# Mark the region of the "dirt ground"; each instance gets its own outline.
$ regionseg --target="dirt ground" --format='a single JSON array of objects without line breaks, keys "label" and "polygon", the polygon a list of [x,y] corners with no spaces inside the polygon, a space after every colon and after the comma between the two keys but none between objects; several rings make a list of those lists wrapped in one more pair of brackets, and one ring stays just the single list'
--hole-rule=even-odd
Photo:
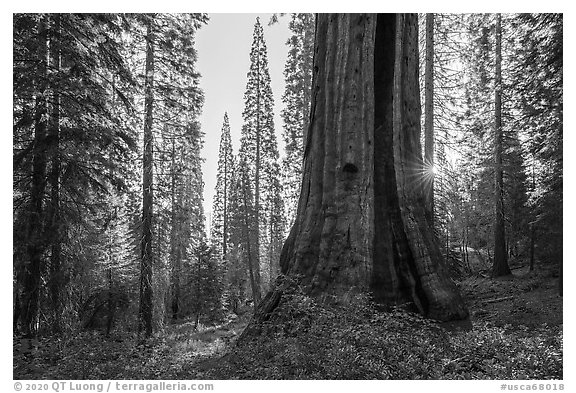
[{"label": "dirt ground", "polygon": [[563,302],[558,290],[558,275],[554,269],[538,267],[531,273],[527,266],[512,269],[513,276],[498,279],[494,279],[477,274],[463,280],[460,286],[470,311],[472,323],[485,322],[498,326],[515,326],[538,327],[544,325],[559,326],[563,325]]}]

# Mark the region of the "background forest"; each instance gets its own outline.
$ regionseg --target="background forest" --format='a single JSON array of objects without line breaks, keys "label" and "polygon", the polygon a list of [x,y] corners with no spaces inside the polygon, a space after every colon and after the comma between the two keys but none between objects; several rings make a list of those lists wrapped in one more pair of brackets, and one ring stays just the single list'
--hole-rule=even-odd
[{"label": "background forest", "polygon": [[[201,152],[206,133],[199,121],[204,98],[196,65],[195,33],[211,21],[208,14],[13,14],[13,299],[14,379],[284,378],[395,379],[437,378],[562,379],[562,258],[563,190],[563,14],[423,14],[417,15],[423,167],[419,180],[426,191],[425,205],[448,270],[468,303],[474,329],[441,328],[433,322],[399,309],[383,314],[370,303],[344,310],[347,323],[340,323],[341,315],[296,291],[282,332],[271,330],[266,338],[243,340],[244,345],[232,346],[280,274],[280,252],[295,220],[302,183],[304,150],[309,129],[315,35],[314,14],[275,14],[268,20],[255,19],[246,84],[239,146],[233,146],[227,108],[222,108],[219,151],[204,153],[219,156],[211,216],[206,226]],[[273,99],[263,24],[288,20],[291,36],[286,43],[285,86],[281,105]],[[359,350],[364,347],[393,348],[385,355]],[[283,126],[274,125],[274,112],[280,110]],[[414,356],[399,357],[406,350]]]}]

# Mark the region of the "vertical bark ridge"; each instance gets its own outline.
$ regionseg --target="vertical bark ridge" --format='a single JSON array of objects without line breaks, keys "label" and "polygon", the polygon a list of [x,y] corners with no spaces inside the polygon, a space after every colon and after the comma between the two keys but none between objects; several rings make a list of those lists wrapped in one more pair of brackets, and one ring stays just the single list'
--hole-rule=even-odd
[{"label": "vertical bark ridge", "polygon": [[[294,225],[292,233],[298,228],[300,235],[291,234],[282,252],[287,255],[295,242],[299,245],[294,251],[294,261],[290,271],[300,273],[309,278],[314,291],[323,291],[326,286],[347,286],[351,283],[368,282],[371,269],[369,243],[365,238],[366,229],[371,232],[371,177],[370,172],[372,156],[371,132],[366,131],[371,127],[372,119],[367,120],[363,110],[366,101],[363,97],[372,95],[372,84],[364,82],[366,72],[362,69],[368,64],[368,74],[372,74],[371,51],[365,44],[365,34],[373,34],[374,18],[357,15],[332,15],[326,18],[320,18],[317,28],[317,34],[325,34],[325,41],[316,47],[315,56],[314,88],[320,97],[313,105],[313,120],[308,135],[307,154],[322,159],[305,161],[302,193],[299,205],[299,218]],[[350,87],[340,92],[338,87],[343,85]]]},{"label": "vertical bark ridge", "polygon": [[[369,232],[360,237],[364,249],[366,261],[364,266],[366,278],[364,280],[369,291],[371,279],[374,274],[372,261],[374,256],[373,243],[375,228],[374,214],[375,206],[374,183],[374,163],[375,159],[374,138],[374,132],[375,120],[374,116],[364,116],[360,117],[362,129],[368,131],[362,134],[363,138],[362,143],[364,155],[360,169],[362,174],[361,197],[359,204],[361,225],[369,228]],[[360,64],[356,64],[355,72],[362,69],[371,77],[361,76],[362,88],[360,93],[365,98],[361,100],[360,114],[375,113],[375,103],[374,99],[375,93],[374,77],[375,73],[374,54],[374,46],[377,21],[377,15],[368,14],[369,24],[362,33],[362,43]]]},{"label": "vertical bark ridge", "polygon": [[[393,71],[394,75],[393,80],[394,92],[392,96],[392,122],[390,140],[391,160],[389,178],[389,182],[394,185],[391,199],[392,203],[391,218],[394,245],[397,253],[397,260],[394,266],[398,269],[399,283],[399,289],[396,301],[410,300],[419,312],[426,313],[427,307],[427,299],[422,290],[422,286],[414,264],[413,245],[410,238],[411,232],[406,227],[406,204],[402,202],[407,199],[405,186],[406,180],[410,179],[417,161],[411,153],[410,144],[404,146],[404,140],[410,137],[412,132],[419,132],[419,128],[414,131],[413,124],[406,126],[406,122],[410,120],[405,118],[403,109],[412,105],[420,105],[416,102],[408,101],[412,96],[404,91],[412,87],[409,83],[405,83],[407,75],[403,72],[408,63],[405,47],[410,43],[407,35],[405,14],[396,14],[396,31],[394,39],[395,51]],[[405,153],[408,153],[408,159],[404,159]]]},{"label": "vertical bark ridge", "polygon": [[395,17],[391,14],[380,14],[377,18],[374,45],[374,165],[374,238],[373,261],[372,292],[376,301],[386,303],[390,301],[396,291],[398,280],[394,265],[386,262],[394,259],[393,255],[391,231],[388,214],[387,189],[386,185],[387,159],[390,155],[386,150],[386,146],[391,146],[386,130],[392,128],[392,119],[390,115],[392,111],[393,73],[394,46],[389,44],[394,42],[393,38],[395,33]]},{"label": "vertical bark ridge", "polygon": [[[321,180],[323,187],[320,209],[323,213],[318,218],[316,231],[318,232],[318,243],[314,246],[317,257],[311,274],[313,291],[322,291],[321,286],[325,285],[326,278],[330,278],[330,266],[319,262],[328,259],[331,246],[331,234],[333,230],[334,221],[336,214],[334,203],[334,178],[336,162],[335,150],[337,142],[331,138],[323,138],[324,150],[324,162]],[[339,63],[339,53],[334,49],[337,45],[340,20],[340,16],[334,14],[330,16],[332,22],[327,33],[326,46],[323,68],[326,76],[322,79],[324,92],[332,91],[339,81],[338,67]],[[337,103],[338,97],[332,94],[324,94],[325,101],[323,111],[324,130],[334,130],[337,134],[338,121]]]},{"label": "vertical bark ridge", "polygon": [[[325,190],[323,204],[325,214],[320,251],[320,261],[316,279],[320,284],[319,289],[328,286],[333,287],[333,291],[340,292],[338,288],[350,292],[367,289],[366,284],[369,280],[371,254],[364,238],[371,232],[369,219],[362,219],[362,210],[365,204],[365,197],[371,190],[362,183],[370,182],[370,172],[362,169],[368,166],[365,161],[372,159],[368,151],[369,128],[365,128],[365,115],[361,110],[361,102],[365,101],[363,96],[370,96],[372,91],[364,92],[362,81],[366,73],[364,68],[372,64],[363,57],[369,57],[370,51],[363,51],[364,35],[372,30],[373,18],[362,15],[340,15],[335,17],[337,21],[333,26],[340,34],[327,43],[334,57],[327,57],[327,63],[332,65],[333,78],[326,78],[326,89],[332,93],[331,108],[327,108],[327,129],[335,131],[335,138],[325,138],[326,150],[326,159],[324,176]],[[337,86],[348,86],[342,90]],[[370,68],[367,75],[371,75]]]},{"label": "vertical bark ridge", "polygon": [[372,291],[376,300],[388,306],[412,303],[418,311],[423,312],[421,297],[417,293],[418,285],[410,269],[409,261],[411,257],[399,208],[394,157],[393,138],[394,125],[397,121],[393,107],[394,97],[397,91],[396,60],[397,47],[396,34],[399,22],[395,14],[380,14],[377,21],[374,55],[374,84],[375,88],[374,99],[375,103],[374,120],[374,148],[375,152],[374,163],[374,218],[375,228]]},{"label": "vertical bark ridge", "polygon": [[[325,213],[319,250],[320,256],[320,262],[317,266],[314,279],[316,290],[322,290],[338,273],[338,263],[340,258],[341,248],[334,250],[334,242],[345,242],[336,229],[338,225],[338,220],[342,215],[338,201],[342,196],[337,186],[337,175],[339,168],[339,153],[341,149],[342,123],[342,96],[338,94],[328,94],[327,99],[328,103],[325,113],[326,125],[327,129],[335,131],[336,138],[325,138],[325,162],[323,180],[325,187],[322,204],[322,208]],[[335,87],[345,83],[342,69],[346,64],[345,52],[347,44],[347,31],[346,27],[347,21],[344,14],[332,15],[334,21],[327,47],[330,55],[326,59],[325,67],[328,71],[328,76],[325,80],[325,91],[334,91]]]}]

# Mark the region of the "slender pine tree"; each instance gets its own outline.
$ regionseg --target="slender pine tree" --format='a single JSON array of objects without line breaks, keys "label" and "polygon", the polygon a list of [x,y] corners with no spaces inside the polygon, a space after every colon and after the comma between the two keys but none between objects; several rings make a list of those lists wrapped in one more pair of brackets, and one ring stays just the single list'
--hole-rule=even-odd
[{"label": "slender pine tree", "polygon": [[503,151],[502,110],[502,39],[501,14],[496,14],[496,19],[495,36],[496,40],[495,51],[495,81],[494,104],[494,172],[495,190],[494,194],[495,206],[494,245],[494,258],[492,270],[492,275],[495,277],[507,275],[511,274],[508,262],[506,247],[504,198],[503,163],[502,159]]},{"label": "slender pine tree", "polygon": [[[257,17],[254,29],[254,34],[250,57],[251,62],[244,99],[245,103],[243,114],[244,123],[242,129],[241,144],[239,153],[240,161],[245,163],[247,180],[244,184],[249,184],[252,201],[253,216],[254,224],[249,225],[254,228],[255,242],[251,249],[251,258],[253,270],[258,271],[253,282],[258,286],[263,286],[258,277],[263,277],[265,285],[270,281],[270,265],[276,263],[269,258],[276,256],[276,252],[270,253],[271,238],[275,235],[269,230],[279,226],[270,222],[276,208],[271,201],[275,199],[269,195],[274,192],[274,185],[278,180],[280,170],[278,164],[279,156],[274,128],[273,111],[274,104],[268,67],[267,50],[262,27]],[[262,291],[258,289],[255,293]]]},{"label": "slender pine tree", "polygon": [[219,155],[217,171],[217,178],[212,210],[211,235],[211,241],[212,245],[216,251],[216,257],[224,262],[229,246],[229,241],[230,237],[229,230],[229,218],[230,192],[234,163],[234,156],[231,142],[230,129],[228,114],[225,113],[222,127],[219,151]]}]

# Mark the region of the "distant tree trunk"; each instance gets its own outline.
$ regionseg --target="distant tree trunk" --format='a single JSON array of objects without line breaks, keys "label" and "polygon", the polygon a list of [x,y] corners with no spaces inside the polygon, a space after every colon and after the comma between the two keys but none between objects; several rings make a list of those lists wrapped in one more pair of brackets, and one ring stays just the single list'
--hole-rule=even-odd
[{"label": "distant tree trunk", "polygon": [[113,295],[113,288],[114,284],[113,281],[113,274],[112,267],[109,267],[107,272],[108,276],[108,290],[107,309],[108,313],[107,313],[106,336],[109,336],[112,329],[115,310],[115,306],[116,306]]},{"label": "distant tree trunk", "polygon": [[[268,267],[268,271],[269,279],[267,289],[270,289],[276,276],[275,274],[274,251],[274,238],[273,213],[271,213],[269,219],[269,227],[268,229],[270,234],[270,238],[268,248],[268,258],[269,262]],[[271,203],[270,210],[272,212],[274,212],[274,208]],[[269,184],[272,184],[271,180]]]},{"label": "distant tree trunk", "polygon": [[16,334],[15,335],[19,333],[18,329],[21,309],[20,296],[20,291],[18,287],[18,281],[13,291],[13,301],[14,305],[13,306],[13,334]]},{"label": "distant tree trunk", "polygon": [[250,203],[250,196],[248,195],[249,185],[249,180],[246,171],[246,163],[241,161],[240,166],[241,185],[243,212],[244,222],[242,226],[242,235],[245,246],[246,258],[253,298],[254,307],[261,301],[260,268],[258,261],[254,256],[254,247],[252,247],[252,243],[258,244],[256,241],[258,235],[258,231],[254,231],[254,227],[260,224],[256,221],[251,221],[254,214],[253,209]]},{"label": "distant tree trunk", "polygon": [[176,152],[175,145],[175,137],[173,134],[171,143],[172,147],[171,152],[171,224],[170,247],[171,269],[171,301],[172,319],[175,320],[179,318],[180,288],[181,266],[180,251],[178,236],[176,194],[176,179],[175,156]]},{"label": "distant tree trunk", "polygon": [[225,151],[224,164],[223,201],[223,223],[222,246],[222,254],[225,260],[227,259],[228,245],[228,193],[229,181],[228,181],[230,177],[229,172],[233,168],[228,168],[228,154],[231,153],[227,150]]},{"label": "distant tree trunk", "polygon": [[[200,249],[196,249],[196,255],[197,261],[196,268],[197,266],[196,273],[196,294],[201,294],[201,282],[202,276],[201,272],[202,258]],[[196,308],[195,329],[197,329],[199,324],[200,315],[202,311],[202,304],[198,301],[201,299],[196,299]]]},{"label": "distant tree trunk", "polygon": [[[50,289],[53,318],[52,330],[57,333],[61,331],[61,319],[60,294],[62,282],[61,277],[61,246],[60,200],[60,101],[59,86],[52,87],[52,103],[49,132],[50,138],[50,148],[52,157],[49,178],[51,193],[50,209],[51,247],[50,272]],[[54,14],[53,29],[53,34],[50,43],[50,50],[52,57],[52,62],[51,67],[55,72],[59,72],[60,68],[60,14]]]},{"label": "distant tree trunk", "polygon": [[260,52],[258,52],[257,63],[257,86],[256,90],[257,94],[256,101],[256,139],[255,143],[256,147],[255,166],[254,207],[254,220],[255,224],[254,229],[254,233],[255,243],[252,257],[254,270],[253,274],[254,280],[254,284],[257,288],[258,300],[254,297],[254,306],[260,301],[262,288],[260,274],[260,190],[260,175],[262,163],[261,160],[261,123],[260,118],[261,104],[260,106],[261,98],[260,73],[261,69],[260,62]]},{"label": "distant tree trunk", "polygon": [[[437,320],[465,319],[468,313],[455,284],[450,281],[432,228],[426,218],[422,174],[423,164],[420,140],[420,104],[418,82],[417,16],[413,14],[319,14],[317,19],[311,120],[306,148],[302,190],[295,222],[282,250],[280,261],[282,272],[293,277],[302,276],[300,285],[310,295],[342,301],[353,294],[371,292],[376,301],[390,307],[411,304],[413,309]],[[282,295],[281,288],[268,293],[257,313],[264,316],[277,305]]]},{"label": "distant tree trunk", "polygon": [[429,12],[426,16],[426,46],[425,69],[425,118],[424,122],[425,134],[425,154],[424,158],[425,168],[425,172],[429,181],[426,185],[425,189],[426,193],[426,211],[431,223],[434,223],[434,125],[434,54],[434,14]]},{"label": "distant tree trunk", "polygon": [[462,262],[463,266],[467,268],[468,271],[471,271],[471,267],[469,262],[468,247],[467,229],[465,226],[462,231],[461,246]]},{"label": "distant tree trunk", "polygon": [[563,260],[561,259],[558,261],[559,265],[559,273],[558,288],[558,292],[560,296],[563,296]]},{"label": "distant tree trunk", "polygon": [[472,270],[471,267],[469,258],[468,245],[468,236],[467,229],[465,229],[464,248],[464,262],[470,272]]},{"label": "distant tree trunk", "polygon": [[501,41],[502,37],[501,26],[501,14],[496,14],[496,56],[495,79],[495,126],[494,149],[495,175],[495,190],[494,194],[495,200],[494,252],[494,260],[492,268],[492,276],[496,277],[510,275],[511,271],[508,265],[505,238],[504,194],[503,185],[502,146],[502,125],[501,102],[502,85],[501,64],[502,60],[501,49]]},{"label": "distant tree trunk", "polygon": [[465,237],[465,249],[466,261],[470,271],[472,270],[472,268],[470,264],[469,252],[468,249],[469,241],[469,237],[468,220],[466,220]]},{"label": "distant tree trunk", "polygon": [[[32,174],[27,233],[27,260],[22,273],[22,283],[21,310],[19,314],[21,332],[26,336],[31,337],[37,334],[37,325],[39,309],[39,296],[41,280],[42,262],[42,254],[44,250],[43,231],[43,205],[46,182],[46,169],[47,163],[46,140],[48,110],[47,112],[46,82],[41,79],[37,82],[36,103],[34,125],[35,129],[32,153]],[[38,48],[39,54],[39,74],[46,75],[49,58],[47,43],[46,17],[42,16],[39,22],[38,28],[39,44]]]},{"label": "distant tree trunk", "polygon": [[529,267],[529,271],[533,271],[534,270],[535,262],[535,225],[533,221],[531,224],[530,222],[530,252]]},{"label": "distant tree trunk", "polygon": [[140,298],[138,332],[144,332],[146,338],[152,336],[152,318],[153,314],[152,291],[152,228],[153,206],[153,136],[152,132],[153,122],[153,112],[154,54],[154,33],[152,29],[152,21],[149,19],[147,28],[146,41],[145,93],[145,108],[143,166],[143,206],[141,247]]},{"label": "distant tree trunk", "polygon": [[[535,262],[535,225],[536,217],[532,217],[532,221],[530,224],[530,251],[529,270],[530,272],[534,270]],[[535,180],[534,163],[532,163],[532,190],[534,193],[535,189]]]}]

